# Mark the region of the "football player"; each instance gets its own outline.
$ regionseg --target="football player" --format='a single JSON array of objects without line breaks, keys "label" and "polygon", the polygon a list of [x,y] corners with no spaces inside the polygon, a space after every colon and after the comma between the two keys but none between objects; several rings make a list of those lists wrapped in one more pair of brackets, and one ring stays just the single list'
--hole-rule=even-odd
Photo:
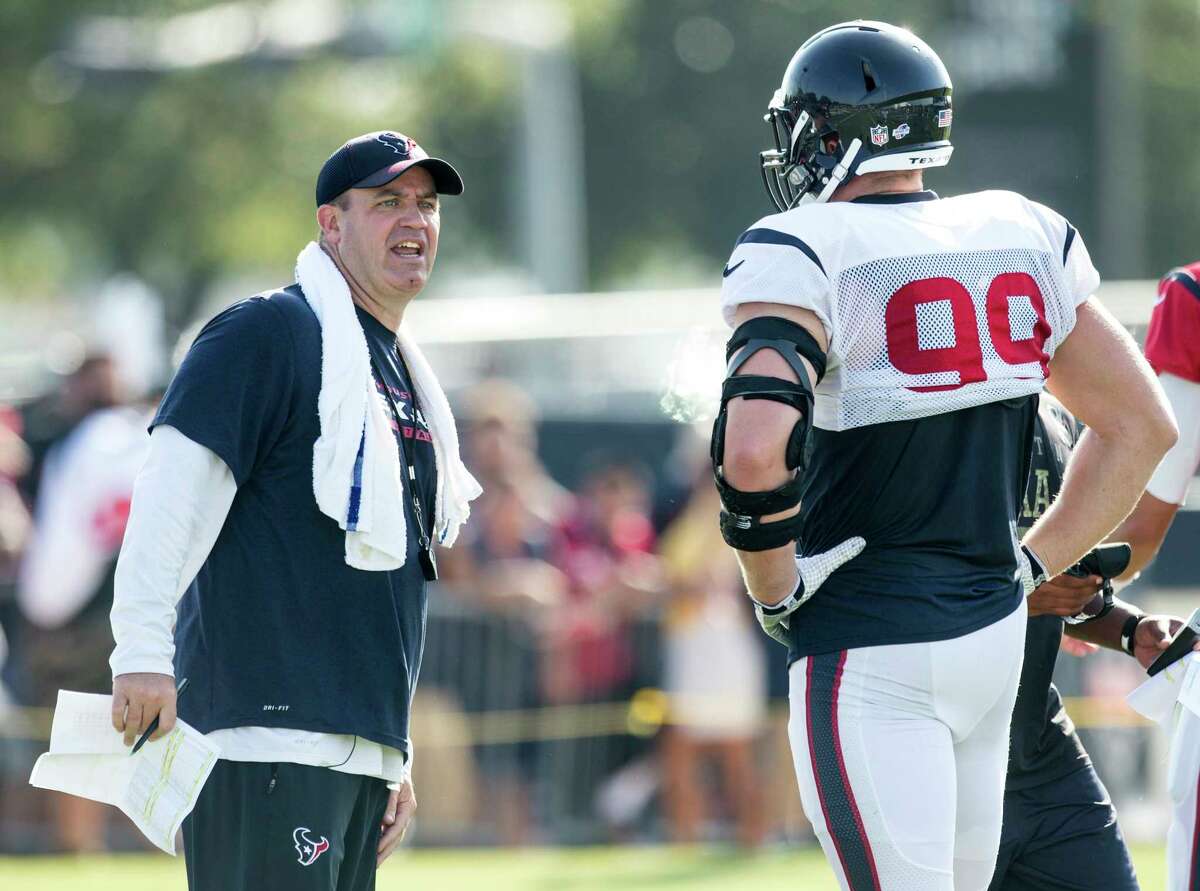
[{"label": "football player", "polygon": [[[1191,481],[1200,466],[1200,282],[1200,261],[1169,272],[1160,282],[1145,345],[1145,356],[1157,373],[1176,416],[1180,438],[1159,465],[1133,512],[1114,535],[1127,539],[1135,550],[1129,573],[1139,570],[1155,556],[1187,492]],[[1200,838],[1197,833],[1200,791],[1200,750],[1192,743],[1195,721],[1175,726],[1171,748],[1172,822],[1168,835],[1168,886],[1171,890],[1200,887]]]},{"label": "football player", "polygon": [[[998,848],[1009,726],[1020,670],[1028,593],[1079,560],[1125,516],[1177,433],[1161,390],[1127,332],[1090,296],[1099,282],[1082,239],[1062,216],[1015,193],[985,192],[944,199],[923,188],[922,173],[951,159],[951,81],[936,53],[910,32],[879,22],[852,22],[825,29],[800,46],[767,110],[776,145],[760,157],[764,181],[778,211],[742,233],[724,271],[722,308],[733,331],[712,448],[726,541],[736,550],[761,624],[791,649],[792,745],[803,805],[843,889],[986,889]],[[1050,377],[1054,391],[1089,427],[1072,457],[1061,494],[1019,545],[1016,529],[1039,393]]]},{"label": "football player", "polygon": [[[1066,712],[1052,676],[1064,630],[1071,637],[1126,652],[1147,668],[1162,652],[1183,623],[1178,617],[1144,614],[1134,606],[1100,593],[1107,579],[1121,574],[1127,551],[1110,567],[1081,567],[1043,584],[1030,595],[1024,659],[1012,722],[1001,844],[990,891],[1138,891],[1138,883],[1112,804]],[[1069,455],[1080,434],[1077,422],[1053,397],[1043,397],[1035,427],[1030,472],[1018,524],[1021,534],[1027,533],[1058,495]]]},{"label": "football player", "polygon": [[1127,576],[1139,571],[1155,556],[1181,504],[1185,501],[1190,482],[1200,468],[1200,280],[1200,261],[1171,271],[1160,281],[1145,344],[1145,356],[1155,371],[1173,409],[1180,433],[1178,441],[1158,467],[1133,513],[1124,522],[1116,534],[1133,545],[1134,553]]}]

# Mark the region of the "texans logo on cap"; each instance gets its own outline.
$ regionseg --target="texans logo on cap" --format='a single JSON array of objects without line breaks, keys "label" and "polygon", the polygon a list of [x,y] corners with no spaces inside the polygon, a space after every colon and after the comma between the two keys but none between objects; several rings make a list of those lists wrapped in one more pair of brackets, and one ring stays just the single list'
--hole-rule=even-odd
[{"label": "texans logo on cap", "polygon": [[364,134],[346,142],[326,160],[318,176],[315,194],[317,206],[331,203],[340,195],[350,189],[379,187],[401,175],[411,167],[419,165],[431,174],[438,194],[459,195],[463,190],[462,180],[457,171],[447,162],[438,158],[432,158],[412,139],[395,131],[384,130]]},{"label": "texans logo on cap", "polygon": [[383,132],[376,137],[376,141],[390,148],[403,159],[408,159],[414,142],[409,138],[389,132]]}]

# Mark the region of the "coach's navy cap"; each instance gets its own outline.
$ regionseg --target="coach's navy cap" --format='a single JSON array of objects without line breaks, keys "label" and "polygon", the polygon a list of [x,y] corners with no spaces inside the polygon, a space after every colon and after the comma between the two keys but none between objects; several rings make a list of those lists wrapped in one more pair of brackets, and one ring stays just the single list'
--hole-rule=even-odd
[{"label": "coach's navy cap", "polygon": [[392,131],[378,131],[357,137],[347,142],[331,155],[321,168],[316,185],[316,202],[318,206],[329,203],[350,188],[376,188],[391,181],[413,166],[426,168],[432,176],[438,193],[452,195],[462,194],[464,187],[460,176],[453,166],[444,160],[430,157],[413,139]]}]

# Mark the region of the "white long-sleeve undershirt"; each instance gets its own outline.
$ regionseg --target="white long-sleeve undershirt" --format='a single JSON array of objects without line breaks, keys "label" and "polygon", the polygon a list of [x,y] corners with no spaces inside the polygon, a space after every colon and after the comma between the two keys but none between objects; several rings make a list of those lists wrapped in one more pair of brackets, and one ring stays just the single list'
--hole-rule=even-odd
[{"label": "white long-sleeve undershirt", "polygon": [[[173,676],[174,636],[177,603],[200,569],[216,541],[238,490],[231,471],[217,455],[168,425],[160,425],[152,432],[147,459],[135,482],[131,510],[117,567],[111,621],[116,646],[109,662],[114,676],[140,671]],[[342,772],[379,777],[393,785],[407,777],[411,762],[401,750],[351,735],[320,733],[286,728],[240,727],[214,731],[207,736],[221,748],[221,757],[233,761],[286,762],[328,767]]]},{"label": "white long-sleeve undershirt", "polygon": [[1159,375],[1160,382],[1176,417],[1179,434],[1177,442],[1165,455],[1146,487],[1146,491],[1154,497],[1167,503],[1182,504],[1186,499],[1190,483],[1200,466],[1200,384],[1165,372]]}]

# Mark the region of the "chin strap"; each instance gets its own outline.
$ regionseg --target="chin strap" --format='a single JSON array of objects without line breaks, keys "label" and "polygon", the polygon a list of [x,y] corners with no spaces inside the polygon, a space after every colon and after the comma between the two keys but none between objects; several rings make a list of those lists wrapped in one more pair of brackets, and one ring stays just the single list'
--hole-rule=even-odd
[{"label": "chin strap", "polygon": [[848,146],[841,160],[834,168],[826,184],[820,193],[814,198],[817,203],[827,203],[834,192],[849,176],[855,160],[862,146],[861,140],[855,138]]}]

